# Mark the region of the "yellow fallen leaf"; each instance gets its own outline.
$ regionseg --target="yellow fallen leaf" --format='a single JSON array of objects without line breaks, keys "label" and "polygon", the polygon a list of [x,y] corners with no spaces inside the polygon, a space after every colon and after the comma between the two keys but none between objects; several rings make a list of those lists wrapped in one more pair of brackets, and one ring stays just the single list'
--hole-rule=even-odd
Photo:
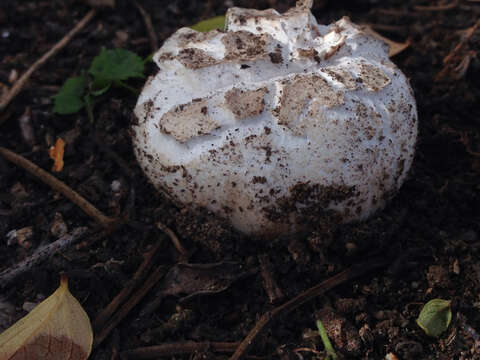
[{"label": "yellow fallen leaf", "polygon": [[62,171],[64,164],[63,158],[64,154],[65,143],[63,139],[62,138],[58,138],[54,146],[50,147],[49,152],[49,154],[50,158],[54,160],[54,164],[51,171],[58,172]]},{"label": "yellow fallen leaf", "polygon": [[59,288],[50,296],[38,305],[28,314],[2,333],[0,335],[0,360],[31,360],[35,359],[50,360],[83,360],[88,358],[92,348],[93,334],[89,318],[79,303],[71,294],[68,289],[68,282],[66,277],[62,276]]},{"label": "yellow fallen leaf", "polygon": [[374,30],[368,25],[363,25],[362,28],[366,33],[379,39],[383,41],[387,44],[389,45],[389,56],[390,58],[402,52],[406,49],[411,45],[410,39],[407,39],[407,41],[403,43],[396,42],[385,37],[380,34]]}]

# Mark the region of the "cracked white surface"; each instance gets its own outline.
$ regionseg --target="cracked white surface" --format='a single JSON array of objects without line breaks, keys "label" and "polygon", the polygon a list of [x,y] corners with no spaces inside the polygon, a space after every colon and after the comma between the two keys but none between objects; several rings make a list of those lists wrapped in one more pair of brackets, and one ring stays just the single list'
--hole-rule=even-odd
[{"label": "cracked white surface", "polygon": [[404,75],[388,58],[388,46],[365,33],[345,17],[329,26],[318,25],[308,7],[298,6],[280,15],[274,10],[229,9],[227,13],[227,30],[200,33],[184,27],[171,36],[153,57],[160,71],[148,80],[139,98],[135,111],[137,122],[133,127],[135,152],[142,167],[154,185],[178,203],[188,206],[205,207],[221,216],[228,218],[237,229],[245,233],[260,235],[274,235],[302,230],[305,214],[321,216],[326,212],[334,212],[341,221],[363,220],[385,204],[401,186],[412,163],[417,133],[417,117],[415,101],[410,87]]}]

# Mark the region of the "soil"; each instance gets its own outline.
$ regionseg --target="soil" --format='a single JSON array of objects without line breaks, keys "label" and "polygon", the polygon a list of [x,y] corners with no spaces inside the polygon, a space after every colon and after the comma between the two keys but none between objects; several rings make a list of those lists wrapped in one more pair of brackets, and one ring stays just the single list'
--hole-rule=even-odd
[{"label": "soil", "polygon": [[[316,320],[321,318],[339,357],[350,359],[479,359],[480,303],[480,29],[467,33],[480,17],[480,2],[473,0],[446,1],[398,0],[316,1],[313,11],[319,23],[327,24],[345,15],[358,23],[367,23],[387,38],[401,42],[410,40],[410,46],[392,59],[410,79],[418,104],[420,131],[415,160],[407,181],[388,207],[366,222],[340,226],[318,225],[305,235],[265,242],[243,236],[209,213],[193,214],[158,194],[144,177],[134,158],[128,129],[137,97],[122,89],[113,89],[105,100],[95,106],[95,123],[90,123],[84,110],[73,116],[55,115],[51,99],[66,79],[85,70],[102,48],[124,47],[146,58],[152,51],[144,19],[133,1],[118,0],[115,9],[104,9],[33,76],[25,88],[0,115],[0,144],[50,172],[52,164],[47,151],[59,136],[66,140],[65,168],[55,175],[108,215],[123,219],[126,224],[107,234],[98,233],[98,226],[75,205],[23,170],[0,157],[0,271],[10,268],[57,238],[60,232],[86,226],[90,232],[81,242],[44,261],[5,287],[0,295],[0,330],[5,329],[58,287],[59,273],[68,275],[71,290],[93,320],[127,284],[151,247],[160,242],[160,249],[152,265],[175,270],[159,282],[91,355],[91,359],[116,359],[119,352],[144,346],[185,342],[239,342],[249,333],[260,315],[352,265],[382,256],[389,264],[352,281],[348,281],[279,318],[260,334],[249,355],[264,359],[324,359],[323,347],[316,330]],[[58,41],[90,10],[82,1],[6,1],[0,3],[0,81],[3,90]],[[171,1],[137,0],[151,17],[160,44],[176,29],[225,12],[230,5],[287,11],[295,1],[265,0],[245,0]],[[452,301],[453,321],[447,330],[438,337],[427,337],[415,322],[423,304],[435,297]],[[170,354],[166,359],[227,359],[229,355],[212,346],[190,354]],[[175,264],[186,260],[174,247],[167,233],[156,227],[158,221],[173,231],[187,250],[190,263],[208,265],[184,267]],[[443,60],[460,44],[449,63]],[[121,158],[127,166],[120,165],[111,154]],[[142,80],[130,84],[141,89]],[[154,66],[149,64],[148,74],[154,74]]]}]

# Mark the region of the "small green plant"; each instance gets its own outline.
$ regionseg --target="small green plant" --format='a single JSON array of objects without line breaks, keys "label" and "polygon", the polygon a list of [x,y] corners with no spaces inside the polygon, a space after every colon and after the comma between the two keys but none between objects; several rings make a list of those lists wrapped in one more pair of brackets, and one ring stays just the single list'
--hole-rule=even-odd
[{"label": "small green plant", "polygon": [[325,349],[327,356],[324,360],[337,360],[337,356],[328,336],[322,322],[318,319],[316,323],[318,330],[318,331]]},{"label": "small green plant", "polygon": [[416,321],[419,326],[428,336],[437,337],[447,329],[450,323],[452,318],[451,305],[451,301],[440,299],[432,299],[424,305]]},{"label": "small green plant", "polygon": [[145,61],[141,59],[138,55],[130,51],[123,49],[117,49],[107,50],[103,49],[100,54],[94,58],[86,74],[80,76],[68,78],[61,88],[58,94],[54,96],[54,112],[63,115],[76,113],[85,107],[90,121],[93,122],[93,106],[100,98],[100,96],[104,94],[113,86],[125,88],[138,95],[138,91],[125,83],[125,81],[134,78],[144,78],[144,67]]},{"label": "small green plant", "polygon": [[[58,114],[65,115],[73,114],[85,108],[91,123],[94,119],[93,112],[93,107],[112,86],[124,88],[138,95],[138,90],[129,86],[125,81],[134,78],[144,78],[145,63],[151,61],[153,54],[143,60],[136,54],[130,51],[123,49],[117,49],[107,50],[103,49],[100,54],[94,58],[87,72],[81,76],[71,77],[66,80],[58,93],[54,97],[54,106],[53,111]],[[209,31],[217,28],[223,29],[225,25],[225,16],[218,16],[200,22],[191,26],[192,29],[203,32]]]}]

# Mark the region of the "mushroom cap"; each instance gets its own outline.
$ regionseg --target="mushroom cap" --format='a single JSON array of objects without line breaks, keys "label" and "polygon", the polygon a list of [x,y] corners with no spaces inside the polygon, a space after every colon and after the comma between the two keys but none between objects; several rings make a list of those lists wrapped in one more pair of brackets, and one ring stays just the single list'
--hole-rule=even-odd
[{"label": "mushroom cap", "polygon": [[231,221],[234,227],[244,233],[266,237],[294,233],[304,228],[306,216],[334,215],[341,222],[365,219],[386,204],[404,182],[413,159],[417,133],[417,116],[415,100],[407,79],[388,57],[388,45],[369,35],[345,17],[329,26],[318,25],[308,6],[296,6],[282,15],[271,9],[262,11],[237,8],[229,9],[226,16],[226,31],[197,32],[188,28],[181,28],[171,36],[153,57],[160,70],[146,82],[135,109],[136,121],[132,127],[135,152],[141,166],[153,185],[179,204],[195,208],[205,208]]}]

